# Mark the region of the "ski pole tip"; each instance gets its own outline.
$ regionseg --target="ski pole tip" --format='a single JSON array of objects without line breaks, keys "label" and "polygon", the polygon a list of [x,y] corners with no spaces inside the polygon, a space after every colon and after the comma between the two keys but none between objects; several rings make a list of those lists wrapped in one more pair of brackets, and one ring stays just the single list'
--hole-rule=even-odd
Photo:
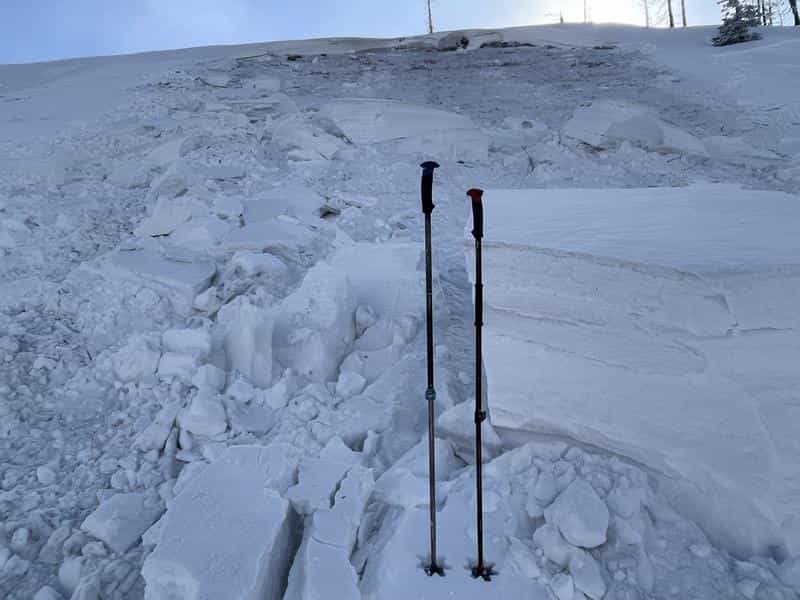
[{"label": "ski pole tip", "polygon": [[484,192],[482,189],[477,188],[473,188],[467,191],[467,195],[471,198],[472,202],[480,203],[482,201],[482,197]]}]

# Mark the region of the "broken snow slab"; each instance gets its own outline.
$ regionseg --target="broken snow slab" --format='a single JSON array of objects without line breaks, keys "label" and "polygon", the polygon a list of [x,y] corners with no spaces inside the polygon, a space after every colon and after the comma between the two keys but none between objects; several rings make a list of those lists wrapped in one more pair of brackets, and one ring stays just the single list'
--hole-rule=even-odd
[{"label": "broken snow slab", "polygon": [[627,142],[651,151],[688,154],[704,156],[708,154],[705,145],[691,134],[663,121],[648,108],[624,102],[603,100],[583,104],[576,109],[573,117],[565,125],[562,132],[564,136],[600,149],[617,148],[621,142]]},{"label": "broken snow slab", "polygon": [[[631,457],[669,476],[676,504],[702,525],[715,541],[746,555],[764,551],[777,539],[793,553],[800,551],[799,497],[791,490],[800,475],[800,449],[787,423],[797,420],[797,405],[785,402],[800,385],[796,365],[800,358],[798,303],[800,299],[800,241],[794,229],[800,217],[800,204],[789,194],[739,189],[730,185],[616,190],[488,190],[485,195],[486,236],[484,243],[485,323],[484,360],[492,422],[496,427],[564,435]],[[464,241],[469,270],[474,264],[472,237]]]},{"label": "broken snow slab", "polygon": [[81,527],[84,531],[101,540],[117,553],[122,554],[132,547],[137,544],[143,533],[159,518],[163,511],[163,506],[158,498],[149,498],[145,493],[126,493],[113,495],[103,503],[83,521]]},{"label": "broken snow slab", "polygon": [[190,597],[199,600],[243,599],[250,600],[281,600],[291,560],[298,541],[294,539],[295,523],[290,504],[280,496],[296,479],[297,453],[287,446],[240,446],[230,448],[218,459],[201,471],[177,495],[166,514],[158,545],[145,562],[142,573],[146,583],[145,597],[149,599],[176,600]]},{"label": "broken snow slab", "polygon": [[316,598],[330,598],[359,600],[361,596],[358,590],[358,576],[349,559],[355,543],[359,526],[362,521],[365,507],[373,489],[374,481],[371,469],[352,465],[336,491],[333,507],[318,509],[312,517],[303,542],[290,572],[287,590],[284,600],[298,600]]},{"label": "broken snow slab", "polygon": [[407,153],[431,152],[434,146],[437,155],[459,160],[476,160],[485,159],[488,152],[488,137],[479,131],[471,119],[463,115],[426,106],[381,99],[340,99],[323,107],[323,112],[350,141],[356,144],[373,144],[387,142],[396,142],[395,151]]},{"label": "broken snow slab", "polygon": [[244,219],[247,224],[251,224],[270,220],[281,215],[291,215],[305,222],[317,224],[321,207],[325,204],[325,200],[310,187],[299,185],[284,185],[254,194],[243,199],[244,211]]},{"label": "broken snow slab", "polygon": [[331,264],[346,273],[355,293],[358,304],[370,306],[381,317],[395,317],[407,315],[421,316],[423,308],[424,289],[423,250],[421,244],[411,243],[391,243],[387,244],[367,243],[357,243],[339,248],[331,258]]},{"label": "broken snow slab", "polygon": [[[126,250],[122,249],[112,254],[109,264],[111,274],[118,274],[127,279],[139,279],[154,285],[167,293],[177,310],[184,312],[190,312],[195,296],[208,288],[216,272],[216,268],[213,262],[200,256],[168,257],[153,250],[145,249]],[[106,270],[105,275],[110,274]]]},{"label": "broken snow slab", "polygon": [[244,250],[260,252],[266,251],[280,256],[289,260],[297,260],[300,252],[312,252],[317,237],[306,225],[291,217],[281,216],[269,220],[245,224],[243,227],[232,230],[220,243],[219,248],[225,252],[234,252]]}]

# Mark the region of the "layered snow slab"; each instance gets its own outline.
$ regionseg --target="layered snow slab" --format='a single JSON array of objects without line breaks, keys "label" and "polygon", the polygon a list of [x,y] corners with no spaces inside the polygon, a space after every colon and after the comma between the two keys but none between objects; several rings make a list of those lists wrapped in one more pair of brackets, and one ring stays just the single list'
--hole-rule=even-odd
[{"label": "layered snow slab", "polygon": [[369,144],[393,142],[393,149],[403,153],[433,152],[437,155],[464,160],[479,160],[486,157],[488,150],[488,137],[481,133],[469,117],[431,107],[383,99],[343,99],[331,103],[324,108],[324,112],[350,141],[356,144]]},{"label": "layered snow slab", "polygon": [[[624,190],[490,190],[485,193],[486,229],[484,264],[486,314],[484,357],[493,424],[502,427],[562,434],[627,455],[687,484],[671,486],[678,501],[721,543],[744,555],[776,544],[795,554],[800,552],[800,445],[787,423],[797,422],[800,349],[800,240],[795,231],[800,205],[794,196],[779,193],[741,190],[726,185],[683,188]],[[474,261],[471,238],[466,243],[470,271]]]},{"label": "layered snow slab", "polygon": [[296,545],[294,515],[289,503],[281,495],[295,481],[298,461],[296,452],[288,446],[255,447],[255,446],[230,447],[218,460],[206,467],[181,490],[167,511],[157,547],[145,562],[142,573],[146,583],[145,599],[150,600],[174,600],[192,598],[199,600],[278,600],[282,597],[291,560]]}]

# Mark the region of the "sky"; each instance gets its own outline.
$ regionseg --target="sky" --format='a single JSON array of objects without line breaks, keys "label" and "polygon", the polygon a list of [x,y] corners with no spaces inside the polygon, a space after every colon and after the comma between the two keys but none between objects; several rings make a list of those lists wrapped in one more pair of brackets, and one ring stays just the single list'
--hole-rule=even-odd
[{"label": "sky", "polygon": [[[296,0],[289,2],[278,0],[0,0],[0,63],[30,62],[74,57],[126,53],[206,45],[339,36],[394,37],[424,33],[426,26],[425,0]],[[553,23],[563,14],[566,21],[583,21],[583,0],[433,0],[434,26],[441,30]],[[592,21],[644,25],[643,0],[587,0]],[[715,0],[686,0],[689,25],[718,23],[719,13]],[[650,0],[652,14],[663,13],[663,0]],[[680,0],[673,0],[677,12]]]}]

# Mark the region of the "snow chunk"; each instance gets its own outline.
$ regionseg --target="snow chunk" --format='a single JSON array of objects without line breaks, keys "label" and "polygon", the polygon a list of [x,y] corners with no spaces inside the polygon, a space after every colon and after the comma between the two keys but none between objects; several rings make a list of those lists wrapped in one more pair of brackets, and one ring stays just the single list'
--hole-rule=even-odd
[{"label": "snow chunk", "polygon": [[510,569],[517,574],[532,579],[538,578],[541,574],[541,570],[536,560],[536,557],[532,550],[521,540],[513,537],[510,541],[508,560]]},{"label": "snow chunk", "polygon": [[211,337],[208,331],[204,329],[173,329],[165,331],[162,335],[162,345],[168,351],[183,354],[187,354],[195,356],[203,360],[206,360],[211,350]]},{"label": "snow chunk", "polygon": [[138,542],[142,535],[159,517],[163,511],[163,507],[157,502],[153,502],[145,493],[129,493],[125,494],[117,494],[104,501],[100,506],[83,521],[80,529],[101,540],[114,551],[120,554],[124,553]]},{"label": "snow chunk", "polygon": [[217,335],[221,336],[225,351],[228,368],[230,370],[236,369],[254,384],[260,387],[268,387],[272,380],[272,363],[274,316],[272,309],[254,306],[246,297],[239,296],[219,310],[217,319],[218,329]]},{"label": "snow chunk", "polygon": [[572,119],[567,122],[563,130],[563,135],[598,148],[604,149],[617,147],[621,142],[626,141],[650,151],[672,152],[701,155],[707,155],[705,147],[698,138],[660,120],[646,108],[619,101],[593,101],[577,108]]},{"label": "snow chunk", "polygon": [[310,515],[319,508],[330,508],[336,489],[348,470],[349,466],[343,463],[320,459],[306,458],[301,462],[299,472],[299,483],[288,490],[286,497],[291,501],[294,508],[300,515]]},{"label": "snow chunk", "polygon": [[605,544],[610,517],[607,506],[598,496],[590,484],[580,478],[572,482],[545,511],[545,520],[557,528],[567,541],[576,546],[587,548],[592,548]]},{"label": "snow chunk", "polygon": [[[385,503],[405,508],[421,506],[429,504],[428,462],[428,442],[423,440],[403,455],[399,460],[380,476],[375,486],[375,498]],[[436,466],[436,477],[440,483],[437,501],[445,501],[448,484],[444,484],[463,463],[456,457],[452,442],[436,437],[435,442]]]},{"label": "snow chunk", "polygon": [[331,508],[321,508],[314,513],[303,543],[292,567],[285,599],[298,599],[329,598],[335,592],[336,597],[360,599],[361,595],[357,588],[358,577],[349,560],[366,505],[374,484],[371,470],[356,466],[352,466],[342,481]]},{"label": "snow chunk", "polygon": [[311,535],[315,540],[331,546],[335,546],[342,549],[345,556],[349,557],[355,545],[357,532],[365,509],[374,487],[374,480],[371,469],[358,466],[352,466],[340,484],[334,499],[334,505],[330,508],[321,508],[313,514],[311,529]]},{"label": "snow chunk", "polygon": [[[451,440],[455,446],[457,454],[469,462],[474,462],[474,436],[475,432],[474,415],[475,408],[471,402],[463,402],[442,413],[437,420],[437,426],[440,435]],[[502,448],[502,443],[489,419],[483,423],[482,443],[484,455],[488,461],[497,456]]]},{"label": "snow chunk", "polygon": [[134,231],[135,235],[142,237],[165,235],[172,233],[181,225],[193,217],[200,217],[208,215],[208,208],[202,201],[190,196],[182,196],[178,198],[171,198],[161,195],[157,200],[152,215],[143,220]]},{"label": "snow chunk", "polygon": [[351,466],[355,466],[360,464],[363,458],[361,454],[350,449],[338,436],[334,436],[325,446],[320,453],[319,458],[324,460],[341,463]]},{"label": "snow chunk", "polygon": [[284,262],[272,254],[241,251],[235,254],[231,261],[231,265],[239,270],[248,277],[255,277],[260,275],[264,275],[271,279],[278,279],[284,277],[288,270]]},{"label": "snow chunk", "polygon": [[188,408],[181,413],[178,419],[181,427],[194,434],[205,436],[214,436],[225,432],[227,428],[226,414],[220,398],[209,391],[201,390],[192,400]]},{"label": "snow chunk", "polygon": [[166,352],[161,357],[159,361],[158,372],[159,378],[164,379],[175,378],[185,383],[191,382],[192,378],[196,371],[198,366],[198,359],[195,355],[179,354],[171,352]]},{"label": "snow chunk", "polygon": [[307,536],[302,544],[292,565],[287,588],[282,600],[326,600],[330,599],[343,600],[361,600],[362,596],[358,587],[358,577],[348,557],[341,549],[318,541],[311,536]]},{"label": "snow chunk", "polygon": [[117,251],[112,256],[112,265],[123,272],[165,287],[173,294],[173,299],[176,303],[176,308],[188,312],[196,295],[208,288],[216,272],[216,268],[213,262],[198,257],[193,260],[181,260],[169,258],[150,250],[133,250],[131,251]]},{"label": "snow chunk", "polygon": [[565,567],[569,562],[571,554],[574,549],[566,542],[560,532],[552,524],[545,524],[537,529],[534,533],[533,539],[535,544],[541,548],[546,558],[560,567]]},{"label": "snow chunk", "polygon": [[268,221],[282,215],[288,215],[293,216],[307,223],[319,222],[319,210],[326,200],[309,187],[300,185],[285,185],[271,189],[260,191],[255,195],[243,198],[245,222],[249,224],[259,222]]},{"label": "snow chunk", "polygon": [[351,347],[355,335],[354,316],[356,301],[351,285],[343,272],[324,264],[318,264],[308,271],[299,289],[286,298],[281,305],[276,318],[274,340],[276,356],[281,364],[314,381],[321,382],[335,380],[340,363]]},{"label": "snow chunk", "polygon": [[554,576],[550,583],[550,587],[558,600],[573,600],[574,594],[574,585],[572,577],[563,573],[559,573]]},{"label": "snow chunk", "polygon": [[180,409],[180,401],[175,401],[166,405],[159,411],[154,420],[148,427],[137,436],[134,442],[134,446],[144,452],[151,450],[156,450],[160,451],[164,446]]},{"label": "snow chunk", "polygon": [[383,142],[396,142],[395,151],[416,153],[427,152],[432,144],[439,152],[445,152],[447,157],[456,160],[471,160],[484,158],[488,152],[488,138],[477,130],[476,126],[468,117],[430,107],[383,99],[342,99],[323,107],[323,114],[329,117],[348,139],[356,144],[371,144]]},{"label": "snow chunk", "polygon": [[340,375],[336,385],[336,395],[346,399],[361,393],[364,389],[368,381],[362,376],[357,373],[350,371],[343,371]]},{"label": "snow chunk", "polygon": [[326,160],[332,159],[336,153],[344,144],[340,139],[321,131],[316,131],[297,116],[291,116],[280,121],[271,131],[272,141],[282,149],[288,152],[289,159],[297,161]]},{"label": "snow chunk", "polygon": [[226,251],[248,250],[258,252],[268,251],[282,256],[291,257],[295,256],[299,250],[310,250],[316,237],[304,224],[283,217],[252,223],[247,223],[244,227],[232,230],[221,242],[220,247]]},{"label": "snow chunk", "polygon": [[323,108],[323,112],[329,116],[340,130],[355,144],[368,144],[423,134],[432,130],[471,129],[475,126],[468,117],[433,108],[391,100],[373,99],[343,99],[332,103]]},{"label": "snow chunk", "polygon": [[159,543],[145,562],[142,573],[146,583],[145,599],[150,600],[176,600],[192,597],[202,599],[233,598],[248,600],[280,600],[296,543],[292,536],[295,526],[290,505],[278,493],[294,480],[297,466],[297,452],[286,446],[240,446],[227,449],[223,455],[201,471],[178,494],[167,512]]},{"label": "snow chunk", "polygon": [[63,597],[53,588],[46,585],[39,589],[33,597],[33,600],[62,600]]},{"label": "snow chunk", "polygon": [[143,165],[138,161],[132,161],[130,162],[124,162],[115,167],[113,171],[108,176],[107,181],[115,186],[128,189],[143,188],[147,187],[150,183],[151,171],[149,166]]},{"label": "snow chunk", "polygon": [[148,340],[142,336],[134,336],[118,351],[112,357],[112,367],[115,377],[122,382],[131,382],[152,379],[157,369],[161,353],[152,348]]},{"label": "snow chunk", "polygon": [[604,596],[606,592],[606,585],[601,572],[600,567],[596,560],[588,553],[579,549],[573,549],[569,562],[569,569],[573,579],[576,590],[577,589],[593,600],[601,600]]},{"label": "snow chunk", "polygon": [[709,154],[714,157],[719,158],[723,158],[735,161],[751,162],[756,161],[777,161],[782,160],[780,156],[768,150],[755,148],[743,139],[738,137],[720,136],[710,136],[712,137],[703,138],[703,142]]},{"label": "snow chunk", "polygon": [[340,247],[331,258],[331,264],[345,273],[353,288],[358,304],[367,305],[382,317],[390,317],[406,315],[421,316],[424,309],[424,252],[422,246],[416,243],[357,243]]}]

